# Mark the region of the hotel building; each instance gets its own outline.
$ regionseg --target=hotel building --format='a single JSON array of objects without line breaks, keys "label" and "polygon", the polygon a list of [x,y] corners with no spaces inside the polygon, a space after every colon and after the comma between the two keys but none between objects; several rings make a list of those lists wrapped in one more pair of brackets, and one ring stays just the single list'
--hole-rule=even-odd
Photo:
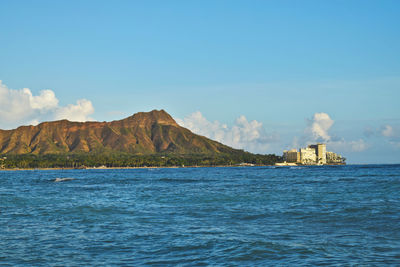
[{"label": "hotel building", "polygon": [[331,152],[326,152],[326,144],[319,143],[311,145],[305,148],[301,148],[298,150],[294,149],[290,150],[285,150],[283,153],[283,158],[285,162],[290,163],[295,163],[307,165],[314,165],[319,164],[317,165],[330,164],[343,164],[345,160],[341,155]]}]

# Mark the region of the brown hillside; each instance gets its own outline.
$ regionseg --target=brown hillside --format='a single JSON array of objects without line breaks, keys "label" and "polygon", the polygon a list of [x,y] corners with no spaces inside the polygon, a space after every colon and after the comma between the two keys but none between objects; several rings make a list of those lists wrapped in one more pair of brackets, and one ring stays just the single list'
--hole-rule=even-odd
[{"label": "brown hillside", "polygon": [[202,136],[197,135],[185,128],[178,125],[170,115],[163,110],[154,110],[150,112],[141,112],[122,120],[107,122],[72,122],[64,120],[42,123],[36,126],[22,126],[13,130],[0,130],[0,154],[25,154],[29,153],[38,154],[70,153],[87,152],[109,152],[113,151],[134,153],[135,154],[149,154],[163,152],[169,152],[186,154],[189,153],[228,153],[238,151]]}]

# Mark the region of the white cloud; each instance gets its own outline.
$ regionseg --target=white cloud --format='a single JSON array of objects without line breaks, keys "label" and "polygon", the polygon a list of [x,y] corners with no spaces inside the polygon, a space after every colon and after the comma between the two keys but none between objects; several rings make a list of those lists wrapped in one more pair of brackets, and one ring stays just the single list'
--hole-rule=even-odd
[{"label": "white cloud", "polygon": [[89,114],[90,116],[94,111],[92,104],[90,101],[84,99],[78,100],[76,105],[59,106],[59,101],[56,97],[55,93],[51,90],[41,90],[38,95],[33,95],[29,88],[25,88],[17,90],[9,89],[0,79],[0,127],[2,129],[15,127],[28,124],[35,125],[45,120],[64,119],[83,121],[90,120]]},{"label": "white cloud", "polygon": [[31,121],[27,124],[35,126],[39,124],[40,123],[39,120],[35,119]]},{"label": "white cloud", "polygon": [[383,126],[383,127],[381,131],[381,134],[385,137],[390,137],[394,136],[394,131],[392,126],[390,125],[387,125]]},{"label": "white cloud", "polygon": [[189,129],[193,132],[197,134],[202,135],[217,141],[222,142],[222,140],[228,127],[226,124],[222,124],[218,121],[210,122],[203,116],[201,112],[197,111],[187,116],[182,120],[180,118],[176,119],[177,123],[184,127]]},{"label": "white cloud", "polygon": [[93,114],[94,110],[93,106],[91,102],[91,101],[84,99],[82,99],[78,100],[76,105],[70,104],[64,107],[59,107],[55,113],[55,119],[66,119],[72,121],[83,121],[94,120],[89,117],[89,115]]},{"label": "white cloud", "polygon": [[177,123],[184,127],[189,129],[193,132],[207,137],[232,147],[256,153],[267,153],[271,143],[276,142],[279,138],[277,134],[267,134],[262,124],[256,120],[248,121],[246,117],[242,115],[236,119],[233,126],[231,127],[218,121],[210,122],[203,116],[201,112],[197,111],[182,119],[176,119]]},{"label": "white cloud", "polygon": [[8,123],[18,120],[33,112],[33,108],[31,107],[30,100],[31,95],[29,89],[15,90],[9,90],[6,85],[4,85],[0,80],[0,121]]},{"label": "white cloud", "polygon": [[[369,146],[363,139],[348,141],[343,138],[335,136],[333,138],[330,132],[331,129],[334,124],[334,120],[326,113],[320,112],[322,113],[315,113],[311,119],[308,119],[308,125],[305,131],[306,135],[303,139],[305,144],[304,145],[317,142],[322,142],[327,144],[328,148],[332,149],[335,151],[342,152],[346,151],[355,152],[360,152],[366,150]],[[295,139],[297,144],[297,138]]]},{"label": "white cloud", "polygon": [[329,130],[332,126],[334,122],[327,113],[326,113],[320,112],[322,113],[315,113],[310,121],[310,125],[306,130],[306,132],[312,133],[312,137],[314,141],[318,141],[325,142],[329,141],[331,138],[328,132]]},{"label": "white cloud", "polygon": [[400,149],[400,126],[398,125],[388,125],[388,124],[381,127],[381,132],[380,132],[383,137],[386,138],[393,147]]},{"label": "white cloud", "polygon": [[41,110],[47,110],[55,108],[58,106],[58,100],[56,97],[54,92],[50,90],[44,90],[40,91],[40,95],[37,96],[33,96],[31,92],[28,88],[24,88],[23,90],[25,94],[27,94],[29,97],[30,106],[34,109]]}]

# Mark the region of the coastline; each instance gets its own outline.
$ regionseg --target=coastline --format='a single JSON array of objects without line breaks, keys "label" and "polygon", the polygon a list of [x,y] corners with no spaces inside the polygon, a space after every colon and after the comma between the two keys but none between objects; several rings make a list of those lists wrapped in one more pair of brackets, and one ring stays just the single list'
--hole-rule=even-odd
[{"label": "coastline", "polygon": [[209,165],[199,166],[193,165],[195,166],[154,166],[132,167],[96,167],[74,168],[21,168],[10,168],[0,169],[0,171],[19,171],[32,170],[30,171],[39,170],[106,170],[127,169],[171,169],[198,168],[209,168],[216,167],[214,168],[229,167],[259,167],[276,166],[274,165],[220,165]]},{"label": "coastline", "polygon": [[42,171],[51,170],[107,170],[140,169],[173,169],[196,168],[215,168],[248,167],[275,167],[279,168],[292,167],[310,167],[333,166],[345,166],[348,164],[325,164],[321,165],[219,165],[199,166],[193,165],[195,166],[154,166],[132,167],[96,167],[74,168],[17,168],[12,168],[0,169],[0,171],[33,171],[38,170]]},{"label": "coastline", "polygon": [[[99,168],[101,167],[95,168],[97,167],[77,168],[20,168],[4,169],[0,169],[0,171],[19,171],[32,170],[30,171],[39,170],[106,170],[127,169],[163,169],[194,168],[200,168],[221,167],[244,167],[246,166],[232,165],[218,165],[216,166],[183,166],[185,167],[179,166],[160,166],[132,167],[105,167]],[[275,166],[273,165],[257,165],[257,167],[268,166]]]}]

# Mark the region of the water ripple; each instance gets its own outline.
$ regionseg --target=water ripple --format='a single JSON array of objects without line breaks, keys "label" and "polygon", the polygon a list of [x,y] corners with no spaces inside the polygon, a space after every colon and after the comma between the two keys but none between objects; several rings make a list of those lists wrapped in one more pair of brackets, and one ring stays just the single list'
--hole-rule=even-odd
[{"label": "water ripple", "polygon": [[[15,266],[145,265],[172,266],[214,265],[231,266],[307,265],[398,265],[400,261],[400,165],[361,165],[357,166],[339,166],[280,168],[268,167],[151,169],[113,170],[77,170],[0,172],[0,264]],[[57,177],[74,179],[55,183]]]}]

